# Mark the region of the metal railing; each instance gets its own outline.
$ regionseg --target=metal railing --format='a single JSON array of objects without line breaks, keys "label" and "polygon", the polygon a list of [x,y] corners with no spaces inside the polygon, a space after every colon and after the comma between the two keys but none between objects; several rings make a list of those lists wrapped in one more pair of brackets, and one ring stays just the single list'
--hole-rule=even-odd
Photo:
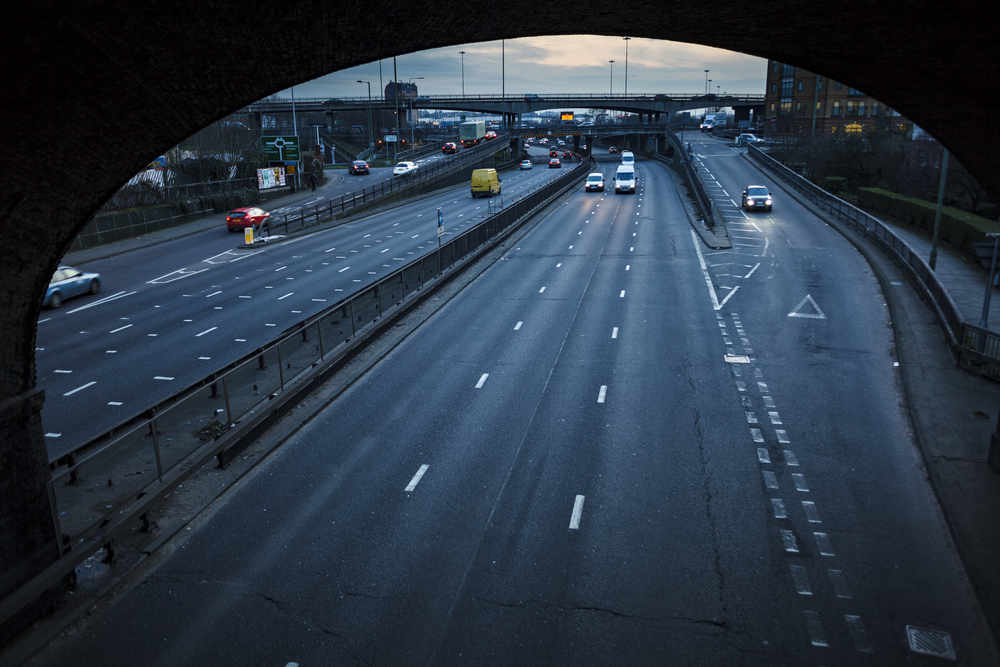
[{"label": "metal railing", "polygon": [[190,474],[217,456],[221,464],[243,449],[253,430],[287,405],[292,407],[356,348],[368,340],[446,276],[460,270],[503,239],[518,223],[544,206],[589,172],[591,164],[588,160],[478,222],[436,248],[313,316],[289,327],[280,337],[227,367],[196,382],[174,396],[115,428],[116,435],[56,471],[46,485],[55,529],[62,558],[0,603],[0,623],[4,622],[97,550],[110,546],[114,537],[145,517],[147,512]]},{"label": "metal railing", "polygon": [[664,134],[666,139],[674,149],[675,159],[681,163],[681,169],[688,184],[691,188],[706,218],[706,224],[713,228],[716,223],[716,216],[720,214],[712,199],[708,194],[700,175],[692,164],[692,156],[678,136],[671,129],[664,129]]},{"label": "metal railing", "polygon": [[463,151],[454,157],[435,162],[428,166],[401,176],[394,176],[390,180],[377,183],[369,187],[343,194],[337,199],[330,199],[322,204],[316,204],[309,210],[303,209],[291,214],[285,213],[281,219],[274,217],[270,218],[267,230],[268,234],[280,228],[286,234],[290,231],[299,230],[341,216],[354,209],[372,204],[390,195],[396,195],[410,187],[430,182],[449,172],[466,167],[470,163],[478,162],[488,156],[492,151],[499,152],[508,145],[508,135],[501,135],[497,139]]},{"label": "metal railing", "polygon": [[915,252],[884,223],[847,202],[827,192],[753,146],[748,146],[748,155],[823,210],[828,211],[863,235],[876,241],[911,277],[934,309],[942,328],[952,347],[959,365],[994,379],[1000,379],[1000,333],[965,322],[947,290],[921,256]]}]

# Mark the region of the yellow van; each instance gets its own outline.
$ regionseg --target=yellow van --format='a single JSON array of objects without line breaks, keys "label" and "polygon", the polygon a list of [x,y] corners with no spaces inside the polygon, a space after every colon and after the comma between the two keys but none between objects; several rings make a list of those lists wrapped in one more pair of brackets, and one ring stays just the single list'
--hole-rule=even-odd
[{"label": "yellow van", "polygon": [[473,198],[479,196],[490,197],[501,194],[501,182],[498,174],[495,169],[477,169],[472,171],[471,186],[471,194]]}]

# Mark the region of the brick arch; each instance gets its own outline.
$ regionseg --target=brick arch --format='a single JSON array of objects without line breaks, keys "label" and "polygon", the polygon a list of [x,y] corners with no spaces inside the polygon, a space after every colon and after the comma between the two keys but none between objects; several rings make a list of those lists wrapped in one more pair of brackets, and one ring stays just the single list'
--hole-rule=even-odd
[{"label": "brick arch", "polygon": [[66,248],[100,204],[150,160],[208,124],[261,97],[327,73],[382,58],[437,47],[497,39],[560,34],[626,35],[698,43],[780,60],[828,76],[869,93],[916,122],[942,141],[996,200],[1000,202],[997,41],[992,30],[999,12],[992,3],[969,1],[887,0],[877,3],[835,3],[789,0],[753,4],[732,0],[698,4],[648,0],[598,6],[560,0],[508,0],[496,6],[500,13],[476,18],[461,0],[345,0],[264,2],[260,0],[154,0],[147,2],[39,0],[4,18],[3,36],[5,141],[0,151],[0,270],[5,284],[0,294],[0,545],[0,571],[7,571],[46,542],[47,509],[41,486],[47,474],[35,381],[34,354],[35,329],[45,284]]}]

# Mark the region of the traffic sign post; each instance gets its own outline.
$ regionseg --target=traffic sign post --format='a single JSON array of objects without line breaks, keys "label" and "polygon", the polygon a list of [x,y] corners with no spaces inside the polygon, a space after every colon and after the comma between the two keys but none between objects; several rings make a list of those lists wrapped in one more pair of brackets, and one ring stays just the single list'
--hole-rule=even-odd
[{"label": "traffic sign post", "polygon": [[440,249],[441,242],[441,238],[444,234],[443,215],[441,208],[439,207],[437,210],[438,214],[437,235],[438,243]]},{"label": "traffic sign post", "polygon": [[299,150],[299,138],[296,136],[271,136],[269,137],[261,137],[261,148],[264,154],[266,160],[274,162],[296,162],[300,159]]}]

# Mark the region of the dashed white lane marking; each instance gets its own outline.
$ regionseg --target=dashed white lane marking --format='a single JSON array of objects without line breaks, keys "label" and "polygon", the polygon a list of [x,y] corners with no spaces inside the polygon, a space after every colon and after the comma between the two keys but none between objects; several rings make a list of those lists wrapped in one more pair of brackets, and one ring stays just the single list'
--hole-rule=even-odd
[{"label": "dashed white lane marking", "polygon": [[797,593],[801,595],[813,595],[809,585],[807,572],[805,566],[795,565],[791,565],[790,568]]},{"label": "dashed white lane marking", "polygon": [[120,406],[124,404],[122,402],[112,401],[111,401],[106,404],[113,406]]},{"label": "dashed white lane marking", "polygon": [[821,555],[831,557],[835,557],[828,535],[822,532],[814,532],[813,535]]},{"label": "dashed white lane marking", "polygon": [[61,374],[70,374],[74,371],[70,370],[60,370],[58,369],[53,371],[54,373]]},{"label": "dashed white lane marking", "polygon": [[539,291],[539,293],[543,293],[545,291],[546,287],[544,286],[542,286]]},{"label": "dashed white lane marking", "polygon": [[802,501],[802,505],[807,517],[809,523],[822,523],[814,502],[808,501]]},{"label": "dashed white lane marking", "polygon": [[475,387],[477,389],[481,388],[483,386],[489,375],[488,373],[484,373],[479,380]]},{"label": "dashed white lane marking", "polygon": [[219,290],[212,293],[206,295],[205,298],[208,298],[216,295],[222,293],[222,290]]},{"label": "dashed white lane marking", "polygon": [[198,357],[198,360],[211,360],[211,357],[207,357],[201,356],[203,357]]},{"label": "dashed white lane marking", "polygon": [[61,437],[62,433],[47,433],[46,432],[45,437],[56,438]]},{"label": "dashed white lane marking", "polygon": [[761,472],[765,480],[766,488],[774,490],[780,489],[776,477],[775,473],[772,471],[766,470]]},{"label": "dashed white lane marking", "polygon": [[838,569],[829,569],[828,574],[835,593],[836,597],[843,599],[852,599],[852,595],[850,591],[842,571]]},{"label": "dashed white lane marking", "polygon": [[562,264],[561,262],[559,263],[557,263],[556,268],[560,268]]},{"label": "dashed white lane marking", "polygon": [[114,354],[118,351],[116,350],[106,350],[105,354]]},{"label": "dashed white lane marking", "polygon": [[381,251],[380,250],[380,254],[387,252],[390,248],[387,248]]},{"label": "dashed white lane marking", "polygon": [[146,337],[156,337],[159,335],[155,333],[150,333],[146,335],[148,336]]},{"label": "dashed white lane marking", "polygon": [[341,269],[337,272],[343,272],[351,268],[349,267],[345,267]]},{"label": "dashed white lane marking", "polygon": [[780,425],[783,423],[780,419],[779,413],[775,411],[769,411],[768,413],[770,421],[774,425]]},{"label": "dashed white lane marking", "polygon": [[428,468],[428,464],[422,464],[418,470],[404,490],[406,492],[412,492],[420,481],[426,472]]},{"label": "dashed white lane marking", "polygon": [[153,380],[171,381],[175,379],[174,377],[160,376],[154,376]]},{"label": "dashed white lane marking", "polygon": [[197,334],[196,333],[196,337],[200,337],[209,333],[217,329],[219,327],[212,327],[208,329]]},{"label": "dashed white lane marking", "polygon": [[625,270],[628,271],[630,270],[630,265],[626,265],[626,266]]},{"label": "dashed white lane marking", "polygon": [[520,329],[523,323],[522,321],[518,321],[514,328],[515,331]]},{"label": "dashed white lane marking", "polygon": [[109,333],[116,333],[133,326],[133,324],[129,324],[110,331]]},{"label": "dashed white lane marking", "polygon": [[856,648],[858,652],[872,653],[873,649],[869,640],[867,633],[859,616],[851,615],[845,615],[845,619]]},{"label": "dashed white lane marking", "polygon": [[282,300],[289,297],[293,295],[295,293],[289,293],[277,299],[278,300]]},{"label": "dashed white lane marking", "polygon": [[275,272],[279,272],[287,268],[287,266],[283,266],[276,269],[275,268]]},{"label": "dashed white lane marking", "polygon": [[607,386],[603,384],[600,388],[598,397],[597,402],[600,403],[604,403],[605,401],[607,390]]},{"label": "dashed white lane marking", "polygon": [[63,396],[69,396],[89,387],[96,384],[96,381],[92,381],[70,391],[63,394]]},{"label": "dashed white lane marking", "polygon": [[619,327],[613,327],[612,334],[612,339],[616,339],[618,336]]},{"label": "dashed white lane marking", "polygon": [[570,521],[569,528],[571,530],[578,530],[579,528],[585,496],[581,495],[576,495]]},{"label": "dashed white lane marking", "polygon": [[770,464],[771,462],[768,452],[766,448],[757,448],[758,459],[760,463],[765,464]]},{"label": "dashed white lane marking", "polygon": [[827,647],[828,645],[826,638],[818,612],[812,611],[803,611],[806,620],[807,628],[810,638],[811,644],[815,646]]},{"label": "dashed white lane marking", "polygon": [[625,294],[625,290],[621,290],[620,294],[620,298],[624,298]]},{"label": "dashed white lane marking", "polygon": [[242,339],[236,338],[238,339],[234,339],[235,342],[246,342],[246,339]]},{"label": "dashed white lane marking", "polygon": [[244,299],[249,299],[253,297],[250,295],[241,295],[237,298]]}]

